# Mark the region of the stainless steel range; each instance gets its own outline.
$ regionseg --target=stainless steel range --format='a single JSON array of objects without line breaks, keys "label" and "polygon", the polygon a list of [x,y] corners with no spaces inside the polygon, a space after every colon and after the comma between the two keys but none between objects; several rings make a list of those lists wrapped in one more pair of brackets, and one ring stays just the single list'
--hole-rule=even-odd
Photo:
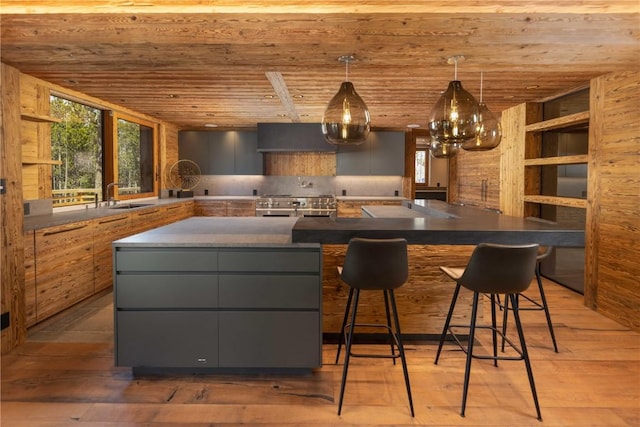
[{"label": "stainless steel range", "polygon": [[280,195],[263,195],[256,200],[256,216],[269,217],[325,217],[336,218],[336,203],[334,195],[304,196]]}]

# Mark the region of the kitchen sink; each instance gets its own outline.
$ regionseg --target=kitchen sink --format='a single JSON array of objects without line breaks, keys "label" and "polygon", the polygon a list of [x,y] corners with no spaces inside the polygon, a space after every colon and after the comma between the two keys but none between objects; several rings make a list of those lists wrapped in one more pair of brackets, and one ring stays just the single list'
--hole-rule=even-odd
[{"label": "kitchen sink", "polygon": [[135,203],[129,203],[125,204],[122,204],[109,207],[109,209],[131,209],[145,207],[149,206],[153,206],[153,204]]}]

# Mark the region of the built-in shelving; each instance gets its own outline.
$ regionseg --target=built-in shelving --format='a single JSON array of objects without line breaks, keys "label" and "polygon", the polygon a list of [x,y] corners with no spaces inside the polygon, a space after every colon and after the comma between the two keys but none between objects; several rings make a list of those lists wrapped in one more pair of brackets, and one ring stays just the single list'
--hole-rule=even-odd
[{"label": "built-in shelving", "polygon": [[60,119],[46,115],[44,115],[33,113],[21,113],[21,119],[34,122],[53,123],[57,123],[61,122],[61,119]]},{"label": "built-in shelving", "polygon": [[530,124],[525,127],[525,132],[540,132],[574,127],[588,124],[589,120],[589,111],[585,111],[576,113],[556,118],[538,122]]},{"label": "built-in shelving", "polygon": [[536,195],[524,195],[524,201],[530,203],[535,203],[552,205],[586,209],[587,205],[587,199],[552,196]]},{"label": "built-in shelving", "polygon": [[584,163],[588,163],[588,155],[584,155],[562,156],[554,157],[550,157],[529,159],[525,159],[524,164],[526,166],[558,165],[577,164]]},{"label": "built-in shelving", "polygon": [[23,165],[61,165],[62,161],[58,160],[40,159],[23,159],[22,162]]}]

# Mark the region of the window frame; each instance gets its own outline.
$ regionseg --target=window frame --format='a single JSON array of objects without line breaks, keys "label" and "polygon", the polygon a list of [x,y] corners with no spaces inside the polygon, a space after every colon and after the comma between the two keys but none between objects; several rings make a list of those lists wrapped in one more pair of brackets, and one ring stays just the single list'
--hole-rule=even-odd
[{"label": "window frame", "polygon": [[158,155],[159,127],[158,123],[143,119],[134,115],[113,110],[105,110],[104,118],[103,122],[105,135],[104,140],[104,170],[103,189],[104,199],[108,200],[110,196],[107,192],[107,187],[109,183],[118,182],[118,120],[120,119],[151,128],[153,133],[152,140],[153,149],[152,172],[153,189],[151,192],[121,195],[117,191],[113,194],[114,200],[130,200],[158,196],[159,180],[159,174]]}]

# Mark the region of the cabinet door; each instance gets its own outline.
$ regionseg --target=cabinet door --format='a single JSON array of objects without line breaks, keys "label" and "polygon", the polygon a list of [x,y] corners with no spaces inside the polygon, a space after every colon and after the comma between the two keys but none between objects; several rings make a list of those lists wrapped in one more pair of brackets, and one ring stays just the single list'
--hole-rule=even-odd
[{"label": "cabinet door", "polygon": [[35,231],[28,231],[23,235],[24,243],[24,256],[25,278],[25,321],[27,327],[34,325],[37,321],[36,312],[36,296],[35,255]]},{"label": "cabinet door", "polygon": [[205,368],[218,367],[218,313],[210,311],[117,311],[116,316],[116,337],[115,366],[145,367],[182,367],[191,368],[196,367]]},{"label": "cabinet door", "polygon": [[93,228],[90,220],[65,225],[45,228],[37,231],[35,237],[36,263],[36,298],[37,322],[41,321],[67,308],[94,293],[93,242]]},{"label": "cabinet door", "polygon": [[399,175],[404,175],[404,133],[400,132],[372,132],[369,137],[368,142],[370,149],[370,175],[390,175],[394,176]]},{"label": "cabinet door", "polygon": [[262,154],[257,151],[257,132],[242,131],[244,132],[235,132],[236,136],[235,151],[235,174],[240,175],[263,175],[263,159]]},{"label": "cabinet door", "polygon": [[255,216],[255,211],[256,205],[254,200],[246,201],[231,200],[227,202],[227,207],[226,216],[232,217],[235,216]]},{"label": "cabinet door", "polygon": [[210,146],[209,156],[210,174],[223,175],[233,175],[235,171],[235,132],[207,132],[209,135],[209,148]]},{"label": "cabinet door", "polygon": [[122,214],[103,218],[95,220],[93,242],[94,246],[93,250],[94,254],[94,284],[96,292],[111,287],[113,283],[113,263],[112,242],[126,236],[131,234],[128,214]]},{"label": "cabinet door", "polygon": [[210,148],[209,133],[197,131],[179,131],[179,140],[178,155],[179,159],[186,159],[191,160],[198,164],[203,175],[208,175],[212,173],[209,162],[210,154]]},{"label": "cabinet door", "polygon": [[370,144],[368,140],[364,143],[359,145],[344,145],[338,146],[338,151],[336,157],[336,171],[337,175],[369,175],[370,171]]},{"label": "cabinet door", "polygon": [[252,309],[256,308],[269,309],[312,309],[319,310],[321,298],[320,294],[321,286],[319,275],[293,275],[239,274],[227,275],[221,274],[219,278],[219,307],[224,308],[239,308]]},{"label": "cabinet door", "polygon": [[312,368],[321,366],[321,347],[320,316],[319,311],[303,312],[286,311],[282,312],[257,311],[229,312],[220,312],[219,325],[219,363],[220,367],[239,368]]}]

